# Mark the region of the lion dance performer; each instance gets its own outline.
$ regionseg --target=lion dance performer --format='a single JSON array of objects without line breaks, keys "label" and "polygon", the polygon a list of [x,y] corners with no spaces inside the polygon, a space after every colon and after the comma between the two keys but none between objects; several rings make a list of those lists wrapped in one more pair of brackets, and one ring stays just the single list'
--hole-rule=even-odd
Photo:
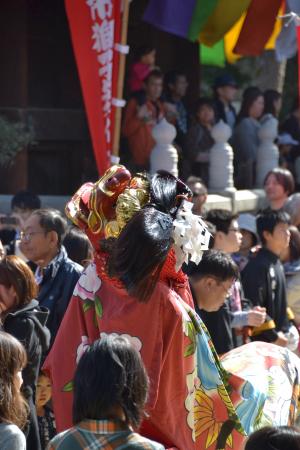
[{"label": "lion dance performer", "polygon": [[57,426],[60,431],[71,426],[72,384],[74,369],[81,355],[94,340],[109,333],[113,333],[127,337],[141,353],[150,379],[150,391],[145,418],[140,433],[169,447],[181,450],[206,449],[241,449],[246,436],[255,429],[267,424],[293,424],[299,390],[298,377],[298,358],[288,351],[271,344],[255,342],[231,351],[219,360],[206,329],[194,310],[187,278],[181,270],[182,263],[190,259],[198,263],[210,237],[201,218],[192,214],[191,193],[185,184],[167,172],[158,172],[150,181],[142,173],[132,177],[124,166],[117,165],[110,168],[98,182],[83,185],[68,204],[66,210],[72,221],[86,231],[94,246],[95,252],[94,263],[88,266],[79,280],[51,352],[44,366],[49,372],[53,382],[53,400]]}]

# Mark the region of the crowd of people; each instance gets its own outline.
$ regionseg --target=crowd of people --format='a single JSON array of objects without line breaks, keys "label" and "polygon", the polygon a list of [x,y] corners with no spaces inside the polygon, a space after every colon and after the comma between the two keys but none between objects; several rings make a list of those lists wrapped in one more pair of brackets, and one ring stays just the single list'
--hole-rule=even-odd
[{"label": "crowd of people", "polygon": [[[172,71],[164,76],[155,64],[155,49],[143,46],[129,72],[128,84],[131,95],[124,117],[123,133],[127,140],[135,175],[122,165],[111,166],[98,182],[84,184],[67,203],[65,212],[43,207],[38,196],[28,191],[19,192],[12,198],[10,214],[0,214],[0,450],[141,449],[200,449],[271,450],[300,449],[300,432],[297,427],[297,409],[300,381],[299,343],[300,313],[300,196],[297,192],[299,164],[300,120],[298,105],[280,126],[278,141],[281,150],[279,166],[267,173],[264,184],[268,206],[254,214],[237,214],[221,209],[206,210],[210,147],[214,144],[210,129],[220,119],[230,125],[235,158],[236,187],[251,188],[255,185],[255,167],[259,127],[271,117],[279,118],[281,95],[275,91],[261,92],[256,86],[244,90],[240,112],[236,113],[233,102],[239,86],[229,74],[222,74],[214,83],[214,98],[201,98],[196,101],[193,117],[185,102],[188,81],[184,73]],[[176,144],[180,158],[180,172],[184,181],[163,170],[150,177],[146,172],[154,142],[150,130],[164,117],[177,127]]]},{"label": "crowd of people", "polygon": [[[212,86],[213,97],[200,97],[192,104],[186,102],[186,95],[189,83],[186,74],[180,71],[170,71],[164,75],[155,64],[155,48],[145,46],[137,50],[136,60],[130,68],[128,80],[129,92],[129,99],[124,115],[123,125],[124,147],[128,147],[127,163],[136,171],[149,169],[150,155],[155,143],[151,133],[153,128],[163,117],[176,126],[177,135],[175,141],[179,159],[179,173],[181,178],[185,180],[191,175],[200,177],[207,186],[209,179],[210,148],[215,143],[210,131],[220,119],[228,124],[232,131],[230,142],[234,152],[234,176],[235,186],[239,189],[250,189],[256,186],[256,170],[257,150],[260,144],[259,129],[271,118],[279,120],[282,102],[282,94],[270,88],[264,92],[254,86],[248,87],[240,94],[238,84],[230,74],[224,73],[216,78]],[[293,173],[298,187],[300,178],[300,136],[299,105],[297,99],[292,108],[291,113],[279,122],[276,142],[279,148],[279,166],[289,170]],[[240,111],[236,111],[236,100],[240,103]],[[127,158],[121,153],[121,158]]]},{"label": "crowd of people", "polygon": [[[207,191],[202,179],[190,176],[187,185],[164,171],[150,179],[143,175],[132,177],[123,166],[116,166],[97,183],[84,185],[67,206],[68,217],[55,209],[43,208],[37,195],[24,191],[13,196],[10,215],[1,214],[0,299],[0,380],[14,394],[9,398],[4,387],[0,388],[0,444],[2,450],[92,448],[176,448],[201,448],[188,436],[190,428],[178,423],[182,404],[189,410],[184,384],[190,373],[203,384],[209,364],[203,355],[200,368],[187,358],[213,346],[215,352],[208,357],[216,364],[210,368],[212,380],[219,373],[223,388],[230,392],[219,366],[219,356],[232,377],[242,375],[229,365],[231,351],[243,350],[239,357],[249,363],[245,344],[266,342],[288,349],[298,356],[300,316],[300,236],[298,214],[289,215],[297,198],[293,176],[287,169],[277,168],[267,174],[264,184],[269,207],[255,216],[249,213],[238,216],[224,210],[205,211]],[[210,234],[208,249],[204,251],[201,261],[185,263],[179,272],[174,269],[176,259],[170,234],[177,216],[178,198],[192,201],[193,217],[203,217]],[[279,442],[289,439],[299,443],[299,432],[279,426],[293,423],[290,414],[286,424],[274,418],[272,424],[280,427],[263,429],[250,437],[246,448],[274,433]],[[109,204],[101,197],[108,189],[102,184],[111,179],[118,180],[118,191],[109,195]],[[197,401],[197,383],[190,392],[192,404]],[[255,428],[246,426],[242,415],[240,419],[246,435]],[[232,432],[232,438],[239,449],[241,438]],[[215,437],[221,449],[226,446],[220,435]],[[145,326],[151,317],[151,340]],[[207,397],[215,409],[220,407],[217,400]],[[183,358],[178,353],[178,348],[185,348]],[[174,363],[182,369],[172,373]],[[286,354],[278,351],[278,358],[286,358]],[[144,206],[138,212],[137,201]],[[196,324],[199,315],[202,325]]]}]

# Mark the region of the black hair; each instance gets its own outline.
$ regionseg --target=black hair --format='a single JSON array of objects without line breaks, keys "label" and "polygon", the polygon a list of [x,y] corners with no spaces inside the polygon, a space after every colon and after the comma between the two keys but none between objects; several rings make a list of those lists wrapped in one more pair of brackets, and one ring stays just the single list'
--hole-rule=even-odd
[{"label": "black hair", "polygon": [[229,254],[218,250],[212,250],[205,251],[199,264],[191,264],[191,267],[189,269],[189,276],[197,280],[202,279],[200,278],[211,276],[216,278],[220,281],[225,281],[234,278],[234,279],[238,278],[238,268],[237,266]]},{"label": "black hair", "polygon": [[173,243],[172,235],[173,223],[177,210],[182,201],[182,196],[191,197],[192,193],[185,184],[166,171],[159,171],[153,177],[150,183],[150,202],[143,209],[136,213],[122,231],[119,237],[115,242],[108,263],[108,269],[109,275],[119,278],[124,284],[128,292],[140,302],[144,302],[149,299],[157,283],[160,272]]},{"label": "black hair", "polygon": [[195,104],[194,109],[194,114],[196,115],[203,106],[207,106],[210,107],[215,113],[215,105],[213,99],[206,97],[200,97]]},{"label": "black hair", "polygon": [[39,209],[41,206],[41,201],[39,197],[35,194],[29,191],[23,190],[18,192],[18,193],[14,195],[11,201],[11,209],[13,209],[17,207],[21,209],[25,209],[32,210]]},{"label": "black hair", "polygon": [[295,189],[295,183],[294,178],[291,172],[287,169],[279,167],[276,167],[268,172],[264,180],[264,185],[266,184],[268,177],[272,174],[274,175],[278,183],[282,185],[284,189],[288,196],[289,195],[293,193]]},{"label": "black hair", "polygon": [[175,70],[173,70],[166,73],[164,78],[165,84],[167,87],[169,84],[173,85],[175,84],[178,78],[182,76],[183,77],[187,78],[186,74],[183,72]]},{"label": "black hair", "polygon": [[276,427],[265,427],[261,429],[256,431],[249,437],[245,446],[245,450],[300,450],[300,431],[293,427],[283,426],[278,426]]},{"label": "black hair", "polygon": [[121,407],[125,415],[127,424],[137,427],[140,423],[148,391],[148,379],[146,371],[138,351],[132,346],[128,339],[110,333],[95,341],[84,353],[80,359],[75,373],[74,382],[73,423],[76,424],[85,419],[114,419],[113,407]]},{"label": "black hair", "polygon": [[83,231],[76,227],[72,227],[68,229],[68,230],[62,242],[62,243],[66,249],[69,258],[79,264],[84,265],[90,259],[93,253],[93,249],[88,237]]},{"label": "black hair", "polygon": [[67,223],[66,219],[62,216],[61,212],[55,209],[44,208],[33,211],[32,215],[33,214],[39,217],[39,223],[42,228],[47,232],[54,231],[57,233],[58,239],[58,244],[60,247],[67,228]]},{"label": "black hair", "polygon": [[264,237],[264,231],[268,231],[272,234],[276,226],[281,223],[289,224],[290,220],[289,216],[286,212],[279,210],[273,210],[267,207],[267,209],[260,211],[256,218],[257,233],[263,245],[265,245],[266,241]]},{"label": "black hair", "polygon": [[264,91],[264,113],[262,114],[271,114],[274,116],[276,116],[275,105],[274,107],[274,102],[278,101],[282,96],[278,91],[271,89]]},{"label": "black hair", "polygon": [[237,219],[238,215],[234,214],[231,212],[227,210],[221,209],[215,209],[208,211],[206,215],[206,220],[211,223],[216,227],[216,231],[220,231],[226,234],[228,234],[230,226],[232,221]]},{"label": "black hair", "polygon": [[258,87],[252,86],[253,87],[249,87],[244,91],[243,96],[241,108],[237,118],[237,123],[241,121],[244,117],[249,117],[249,111],[252,105],[258,97],[263,96],[262,92]]},{"label": "black hair", "polygon": [[162,79],[163,81],[164,76],[162,72],[158,69],[152,69],[154,70],[150,71],[146,78],[142,81],[146,84],[148,84],[150,79],[153,78]]},{"label": "black hair", "polygon": [[134,53],[135,53],[134,56],[135,61],[139,61],[144,55],[148,55],[150,53],[155,50],[155,47],[150,45],[143,45],[139,47],[138,47]]}]

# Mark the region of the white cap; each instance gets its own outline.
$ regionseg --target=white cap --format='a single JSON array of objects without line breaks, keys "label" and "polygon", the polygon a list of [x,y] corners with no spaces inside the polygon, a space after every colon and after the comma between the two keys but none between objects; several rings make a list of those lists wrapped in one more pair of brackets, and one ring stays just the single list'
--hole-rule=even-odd
[{"label": "white cap", "polygon": [[239,227],[241,230],[243,229],[248,231],[254,234],[258,240],[256,225],[256,219],[254,215],[248,213],[244,213],[239,215],[238,220]]},{"label": "white cap", "polygon": [[281,145],[299,145],[299,141],[296,140],[292,138],[292,136],[288,133],[283,133],[279,135],[278,136],[278,144]]}]

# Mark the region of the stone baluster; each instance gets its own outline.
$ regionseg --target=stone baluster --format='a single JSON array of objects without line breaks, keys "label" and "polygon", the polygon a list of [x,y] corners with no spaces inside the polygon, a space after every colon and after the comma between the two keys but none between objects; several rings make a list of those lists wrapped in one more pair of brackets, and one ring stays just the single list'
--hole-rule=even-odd
[{"label": "stone baluster", "polygon": [[177,177],[178,175],[178,154],[176,148],[172,144],[176,136],[176,128],[165,119],[162,119],[152,130],[152,135],[156,143],[151,153],[150,158],[150,173],[153,174],[158,170],[165,170]]},{"label": "stone baluster", "polygon": [[227,142],[231,135],[231,129],[222,119],[216,124],[214,125],[211,131],[211,134],[215,142],[209,152],[210,157],[209,172],[209,189],[215,191],[223,191],[234,192],[235,190],[233,180],[233,152],[232,148]]},{"label": "stone baluster", "polygon": [[279,158],[279,151],[277,146],[274,141],[278,134],[278,121],[274,116],[268,115],[263,121],[261,126],[258,132],[260,143],[257,150],[256,167],[256,187],[262,188],[266,174],[271,170],[278,166]]}]

